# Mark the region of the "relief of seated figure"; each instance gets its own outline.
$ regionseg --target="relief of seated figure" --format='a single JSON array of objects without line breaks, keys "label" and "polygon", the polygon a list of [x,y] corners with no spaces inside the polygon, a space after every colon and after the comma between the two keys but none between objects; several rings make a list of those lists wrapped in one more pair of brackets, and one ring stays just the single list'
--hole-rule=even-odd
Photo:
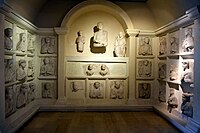
[{"label": "relief of seated figure", "polygon": [[42,37],[41,44],[41,54],[55,54],[56,52],[56,48],[55,39],[51,37],[44,37],[43,39]]},{"label": "relief of seated figure", "polygon": [[116,38],[114,48],[114,55],[117,57],[125,57],[126,51],[126,45],[125,34],[124,36],[123,32],[119,32],[117,37]]},{"label": "relief of seated figure", "polygon": [[192,28],[187,28],[185,31],[185,38],[182,44],[183,50],[185,52],[194,52],[194,37],[192,35]]},{"label": "relief of seated figure", "polygon": [[13,30],[10,28],[6,28],[4,31],[4,48],[7,50],[12,50],[13,48],[13,41],[11,37],[13,36]]},{"label": "relief of seated figure", "polygon": [[112,85],[111,86],[110,98],[113,99],[123,99],[124,97],[124,85],[119,81],[114,81]]},{"label": "relief of seated figure", "polygon": [[19,94],[17,96],[16,108],[18,109],[26,106],[27,98],[26,94],[27,96],[28,85],[27,84],[23,84],[17,87],[19,87]]},{"label": "relief of seated figure", "polygon": [[10,87],[6,87],[5,96],[5,111],[6,117],[7,117],[12,114],[15,110],[14,103],[14,95],[13,88],[11,85]]},{"label": "relief of seated figure", "polygon": [[18,62],[18,66],[19,64],[17,71],[17,80],[22,81],[26,79],[26,74],[25,70],[26,64],[26,60],[24,59],[20,59]]},{"label": "relief of seated figure", "polygon": [[106,47],[108,44],[108,35],[107,31],[103,30],[103,23],[102,22],[98,22],[97,25],[97,31],[95,31],[94,36],[93,43],[94,47]]},{"label": "relief of seated figure", "polygon": [[149,99],[151,96],[151,85],[148,83],[139,83],[139,89],[138,87],[139,94],[139,98],[145,99]]},{"label": "relief of seated figure", "polygon": [[42,64],[40,70],[40,76],[55,76],[55,61],[53,59],[49,58],[45,58],[43,59],[42,60]]},{"label": "relief of seated figure", "polygon": [[54,88],[54,84],[49,82],[45,82],[47,83],[42,83],[42,98],[53,98],[54,94],[53,90]]},{"label": "relief of seated figure", "polygon": [[36,85],[35,83],[29,83],[29,90],[27,94],[27,102],[29,103],[33,101],[34,101],[35,97],[35,93]]},{"label": "relief of seated figure", "polygon": [[173,111],[171,110],[178,107],[178,100],[176,96],[175,95],[174,88],[170,88],[170,94],[167,101],[168,107],[167,109],[169,112],[170,113]]},{"label": "relief of seated figure", "polygon": [[13,59],[5,59],[5,70],[4,74],[5,78],[5,83],[8,83],[16,80],[16,71],[15,66],[13,62]]},{"label": "relief of seated figure", "polygon": [[20,39],[18,43],[17,42],[16,50],[23,52],[27,51],[26,50],[26,34],[24,33],[20,33],[19,35]]},{"label": "relief of seated figure", "polygon": [[166,64],[164,63],[159,63],[159,78],[164,79],[166,78]]},{"label": "relief of seated figure", "polygon": [[27,73],[28,77],[34,77],[34,72],[35,74],[34,68],[34,64],[33,60],[29,60],[28,63],[28,73],[27,71],[28,75]]},{"label": "relief of seated figure", "polygon": [[182,101],[183,101],[181,105],[181,109],[182,113],[183,114],[189,117],[193,117],[193,107],[192,98],[193,94],[191,93],[183,93],[182,96]]},{"label": "relief of seated figure", "polygon": [[93,99],[102,99],[104,97],[103,94],[103,88],[100,82],[96,81],[98,82],[94,82],[94,83],[90,85],[90,88],[89,97]]},{"label": "relief of seated figure", "polygon": [[152,48],[151,44],[150,39],[149,37],[143,37],[145,38],[141,38],[140,41],[139,49],[137,50],[139,50],[138,54],[141,55],[145,56],[146,55],[152,55]]},{"label": "relief of seated figure", "polygon": [[138,73],[139,77],[151,77],[152,71],[151,73],[152,69],[151,71],[152,63],[150,61],[146,60],[141,60],[143,61],[139,61],[138,66]]}]

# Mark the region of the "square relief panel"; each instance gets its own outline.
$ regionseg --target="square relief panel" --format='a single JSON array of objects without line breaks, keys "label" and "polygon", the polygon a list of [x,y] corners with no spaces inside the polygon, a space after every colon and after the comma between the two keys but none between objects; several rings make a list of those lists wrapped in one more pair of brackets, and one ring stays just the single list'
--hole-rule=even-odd
[{"label": "square relief panel", "polygon": [[152,79],[154,78],[153,73],[153,60],[151,59],[137,59],[137,70],[136,68],[137,72],[136,70],[137,74],[137,79]]},{"label": "square relief panel", "polygon": [[87,90],[88,98],[91,99],[104,99],[105,97],[105,81],[103,80],[90,80],[88,81]]}]

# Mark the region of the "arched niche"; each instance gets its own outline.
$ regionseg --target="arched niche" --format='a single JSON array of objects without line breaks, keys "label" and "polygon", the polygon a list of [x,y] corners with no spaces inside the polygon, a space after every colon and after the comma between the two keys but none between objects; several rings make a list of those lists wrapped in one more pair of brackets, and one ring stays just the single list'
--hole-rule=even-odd
[{"label": "arched niche", "polygon": [[[123,31],[125,35],[127,29],[132,29],[133,27],[132,23],[128,15],[120,8],[116,5],[110,2],[106,1],[97,2],[93,1],[86,1],[79,4],[72,9],[64,18],[62,22],[61,27],[62,27],[66,28],[68,32],[67,33],[65,37],[65,51],[64,55],[67,56],[83,56],[92,57],[96,56],[105,57],[113,57],[113,52],[115,39],[119,32]],[[91,51],[90,42],[91,44],[91,38],[93,37],[94,33],[94,28],[97,24],[97,22],[103,22],[104,24],[104,28],[108,33],[108,46],[106,47],[106,51],[102,53],[96,53]],[[77,48],[75,41],[77,37],[77,33],[79,30],[83,31],[85,38],[85,42],[84,51],[82,52],[77,52]],[[127,39],[127,45],[129,41]]]}]

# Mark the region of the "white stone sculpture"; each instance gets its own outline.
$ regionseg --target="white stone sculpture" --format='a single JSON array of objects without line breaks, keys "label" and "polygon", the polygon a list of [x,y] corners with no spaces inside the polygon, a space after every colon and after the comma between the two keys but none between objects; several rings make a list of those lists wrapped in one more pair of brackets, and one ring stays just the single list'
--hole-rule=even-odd
[{"label": "white stone sculpture", "polygon": [[161,37],[159,38],[160,42],[159,53],[159,55],[165,55],[167,52],[167,45],[166,38],[165,37]]},{"label": "white stone sculpture", "polygon": [[6,28],[4,31],[4,48],[7,50],[12,50],[13,48],[13,42],[12,38],[13,34],[13,30],[10,28]]},{"label": "white stone sculpture", "polygon": [[31,53],[34,53],[35,49],[35,36],[30,34],[28,34],[28,46],[27,50]]},{"label": "white stone sculpture", "polygon": [[16,71],[13,59],[5,59],[5,70],[4,75],[5,79],[5,83],[8,83],[16,80]]},{"label": "white stone sculpture", "polygon": [[104,64],[103,63],[100,67],[100,71],[99,74],[103,76],[107,75],[109,72],[108,67]]},{"label": "white stone sculpture", "polygon": [[142,99],[150,99],[151,95],[151,84],[149,83],[139,83],[138,85],[138,89],[139,95],[138,93],[139,96],[138,97]]},{"label": "white stone sculpture", "polygon": [[55,96],[54,83],[47,82],[43,82],[45,83],[42,83],[42,98],[54,98]]},{"label": "white stone sculpture", "polygon": [[19,36],[20,39],[18,43],[17,42],[16,50],[23,52],[27,51],[26,50],[26,34],[24,33],[20,33]]},{"label": "white stone sculpture", "polygon": [[126,43],[125,34],[124,36],[123,32],[119,32],[117,37],[116,38],[114,46],[114,53],[116,57],[125,57],[126,51]]},{"label": "white stone sculpture", "polygon": [[177,80],[178,78],[178,66],[174,64],[173,63],[170,67],[170,71],[169,76],[170,80]]},{"label": "white stone sculpture", "polygon": [[170,94],[168,98],[167,105],[168,103],[168,108],[167,109],[169,112],[170,113],[173,111],[171,110],[178,107],[178,100],[176,96],[175,95],[174,88],[170,88]]},{"label": "white stone sculpture", "polygon": [[186,52],[194,52],[194,37],[192,35],[192,28],[187,28],[185,31],[185,36],[184,40],[182,44],[183,51]]},{"label": "white stone sculpture", "polygon": [[35,65],[33,60],[29,60],[28,63],[28,72],[27,73],[28,77],[34,77],[35,71],[34,69]]},{"label": "white stone sculpture", "polygon": [[103,85],[99,82],[97,81],[91,84],[90,85],[89,97],[92,99],[101,99],[105,96],[104,95],[103,89],[104,91]]},{"label": "white stone sculpture", "polygon": [[170,54],[174,54],[179,52],[179,46],[177,42],[177,38],[173,37],[171,37],[170,40]]},{"label": "white stone sculpture", "polygon": [[29,103],[33,101],[34,101],[35,97],[35,93],[36,85],[35,83],[29,83],[29,90],[27,94],[27,103]]},{"label": "white stone sculpture", "polygon": [[15,110],[15,106],[14,101],[15,103],[14,99],[14,95],[13,86],[9,86],[11,87],[6,87],[5,90],[5,111],[6,117],[10,116]]},{"label": "white stone sculpture", "polygon": [[111,84],[110,89],[111,87],[110,94],[110,98],[113,99],[123,99],[124,97],[124,83],[119,81],[113,81]]},{"label": "white stone sculpture", "polygon": [[89,64],[86,68],[86,75],[91,76],[95,73],[95,68],[94,64]]},{"label": "white stone sculpture", "polygon": [[158,74],[160,75],[158,75],[160,79],[165,79],[166,77],[166,63],[160,63],[158,64],[159,70]]},{"label": "white stone sculpture", "polygon": [[149,37],[143,37],[145,38],[140,38],[140,41],[138,51],[138,55],[149,56],[147,55],[152,55],[152,45]]},{"label": "white stone sculpture", "polygon": [[95,47],[106,47],[108,44],[108,35],[107,31],[103,30],[103,22],[98,22],[97,25],[97,32],[96,30],[94,34],[93,45]]},{"label": "white stone sculpture", "polygon": [[192,102],[193,98],[192,99],[193,95],[192,93],[183,93],[182,96],[182,101],[181,108],[182,114],[183,114],[189,117],[193,117],[193,100]]},{"label": "white stone sculpture", "polygon": [[21,59],[18,61],[18,65],[19,65],[17,70],[17,74],[16,72],[17,76],[16,74],[17,80],[22,81],[24,81],[26,78],[26,74],[25,70],[26,64],[26,60],[25,59]]},{"label": "white stone sculpture", "polygon": [[77,48],[77,52],[83,52],[84,50],[85,40],[85,36],[83,35],[83,31],[80,30],[77,34],[78,34],[78,37],[76,39]]},{"label": "white stone sculpture", "polygon": [[70,82],[70,87],[72,91],[72,92],[76,92],[80,90],[83,90],[83,83],[79,81],[72,81],[74,82]]},{"label": "white stone sculpture", "polygon": [[42,59],[42,61],[40,69],[40,76],[55,76],[55,68],[56,64],[55,59],[51,58],[46,58]]},{"label": "white stone sculpture", "polygon": [[138,62],[138,76],[141,77],[151,77],[152,75],[152,62],[148,60],[142,60]]},{"label": "white stone sculpture", "polygon": [[55,38],[51,37],[43,37],[41,40],[41,54],[55,54],[56,53],[56,49]]},{"label": "white stone sculpture", "polygon": [[17,96],[16,108],[18,109],[26,106],[27,99],[27,95],[28,85],[27,84],[23,84],[17,87],[20,87],[18,88],[19,90],[19,94]]}]

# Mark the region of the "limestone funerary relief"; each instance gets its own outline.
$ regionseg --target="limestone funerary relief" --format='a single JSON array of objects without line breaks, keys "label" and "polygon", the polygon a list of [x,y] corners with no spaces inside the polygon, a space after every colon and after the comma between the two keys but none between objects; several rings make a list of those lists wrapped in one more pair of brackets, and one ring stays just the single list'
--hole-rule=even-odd
[{"label": "limestone funerary relief", "polygon": [[177,80],[178,78],[178,65],[176,64],[171,64],[170,66],[169,75],[169,79],[173,81],[173,80]]},{"label": "limestone funerary relief", "polygon": [[33,60],[29,60],[28,63],[28,72],[27,73],[28,77],[34,77],[35,71],[35,65]]},{"label": "limestone funerary relief", "polygon": [[96,81],[94,82],[89,84],[89,98],[94,99],[103,99],[104,97],[104,83],[103,85],[102,81]]},{"label": "limestone funerary relief", "polygon": [[192,102],[193,98],[193,94],[191,93],[183,93],[182,96],[182,101],[181,108],[182,114],[183,114],[189,117],[193,117],[193,100]]},{"label": "limestone funerary relief", "polygon": [[16,80],[16,71],[14,61],[13,59],[6,59],[4,60],[5,64],[5,70],[4,75],[5,79],[5,83],[8,83]]},{"label": "limestone funerary relief", "polygon": [[125,57],[126,53],[126,41],[125,36],[123,32],[119,32],[118,35],[115,40],[114,51],[114,56],[119,57]]},{"label": "limestone funerary relief", "polygon": [[170,37],[170,54],[175,54],[179,52],[179,49],[178,38],[174,37]]},{"label": "limestone funerary relief", "polygon": [[166,63],[162,62],[159,62],[158,66],[159,70],[158,73],[158,77],[161,79],[165,79],[166,77]]},{"label": "limestone funerary relief", "polygon": [[26,69],[26,60],[25,59],[21,59],[18,61],[18,66],[17,71],[16,75],[17,74],[16,78],[17,76],[17,80],[22,81],[24,81],[25,80],[27,75],[26,74],[25,67]]},{"label": "limestone funerary relief", "polygon": [[104,64],[90,64],[86,65],[85,75],[86,74],[88,76],[97,75],[104,76],[109,74],[109,70],[107,66]]},{"label": "limestone funerary relief", "polygon": [[74,82],[70,82],[70,88],[72,92],[78,92],[76,91],[83,90],[84,89],[83,84],[83,82],[77,81],[72,81]]},{"label": "limestone funerary relief", "polygon": [[46,76],[44,77],[51,76],[55,76],[56,74],[56,59],[54,58],[50,58],[46,57],[46,58],[41,59],[40,74],[40,76]]},{"label": "limestone funerary relief", "polygon": [[84,50],[85,40],[85,36],[83,35],[83,31],[82,30],[78,31],[77,35],[79,36],[77,37],[75,42],[77,46],[76,49],[77,47],[77,52],[83,52]]},{"label": "limestone funerary relief", "polygon": [[164,82],[159,82],[159,97],[158,97],[160,102],[166,102],[166,83]]},{"label": "limestone funerary relief", "polygon": [[42,85],[42,98],[51,98],[49,99],[54,98],[56,97],[55,87],[55,83],[51,82],[43,82]]},{"label": "limestone funerary relief", "polygon": [[151,95],[151,84],[149,83],[138,83],[138,98],[145,99],[150,99]]},{"label": "limestone funerary relief", "polygon": [[152,42],[150,37],[141,37],[139,40],[139,41],[138,55],[146,56],[153,55],[152,52]]},{"label": "limestone funerary relief", "polygon": [[17,91],[18,91],[17,95],[16,108],[18,109],[26,106],[27,98],[28,84],[22,84],[18,86],[17,87]]},{"label": "limestone funerary relief", "polygon": [[29,103],[35,100],[35,94],[36,84],[34,83],[29,83],[29,89],[27,93],[27,103]]},{"label": "limestone funerary relief", "polygon": [[16,50],[23,52],[27,51],[26,50],[26,34],[24,33],[20,33],[19,35],[19,39],[20,39],[18,43],[17,42]]},{"label": "limestone funerary relief", "polygon": [[186,29],[185,30],[185,37],[182,44],[183,52],[194,52],[194,40],[193,33],[191,32],[193,32],[192,28],[188,28]]},{"label": "limestone funerary relief", "polygon": [[6,28],[4,31],[4,48],[7,50],[12,50],[13,48],[13,42],[12,38],[13,34],[13,30],[10,28]]},{"label": "limestone funerary relief", "polygon": [[159,55],[165,55],[167,52],[167,46],[166,37],[160,37],[159,40],[160,45],[159,46]]},{"label": "limestone funerary relief", "polygon": [[13,88],[13,86],[8,86],[10,87],[6,87],[5,90],[5,111],[6,117],[7,117],[13,113],[15,112],[15,94]]},{"label": "limestone funerary relief", "polygon": [[36,36],[31,34],[28,34],[28,38],[27,36],[28,40],[28,45],[27,49],[30,53],[34,53],[35,49],[35,46]]},{"label": "limestone funerary relief", "polygon": [[40,53],[43,54],[55,54],[56,52],[56,47],[57,49],[55,37],[47,36],[46,37],[42,37],[41,40],[41,49]]},{"label": "limestone funerary relief", "polygon": [[172,111],[172,109],[174,109],[178,107],[178,100],[176,96],[175,97],[175,92],[174,88],[170,88],[169,92],[169,96],[167,101],[168,107],[167,105],[167,109],[169,112],[170,114]]},{"label": "limestone funerary relief", "polygon": [[100,70],[99,73],[101,76],[105,76],[105,75],[109,74],[109,70],[107,66],[105,64],[101,64],[100,66]]},{"label": "limestone funerary relief", "polygon": [[152,61],[150,60],[138,60],[137,66],[138,64],[137,68],[139,69],[137,69],[138,71],[137,74],[138,72],[137,76],[140,78],[148,78],[153,76],[152,71]]},{"label": "limestone funerary relief", "polygon": [[125,90],[124,85],[124,81],[119,81],[115,80],[117,81],[111,81],[110,84],[110,98],[113,99],[123,99],[124,97],[124,88]]}]

